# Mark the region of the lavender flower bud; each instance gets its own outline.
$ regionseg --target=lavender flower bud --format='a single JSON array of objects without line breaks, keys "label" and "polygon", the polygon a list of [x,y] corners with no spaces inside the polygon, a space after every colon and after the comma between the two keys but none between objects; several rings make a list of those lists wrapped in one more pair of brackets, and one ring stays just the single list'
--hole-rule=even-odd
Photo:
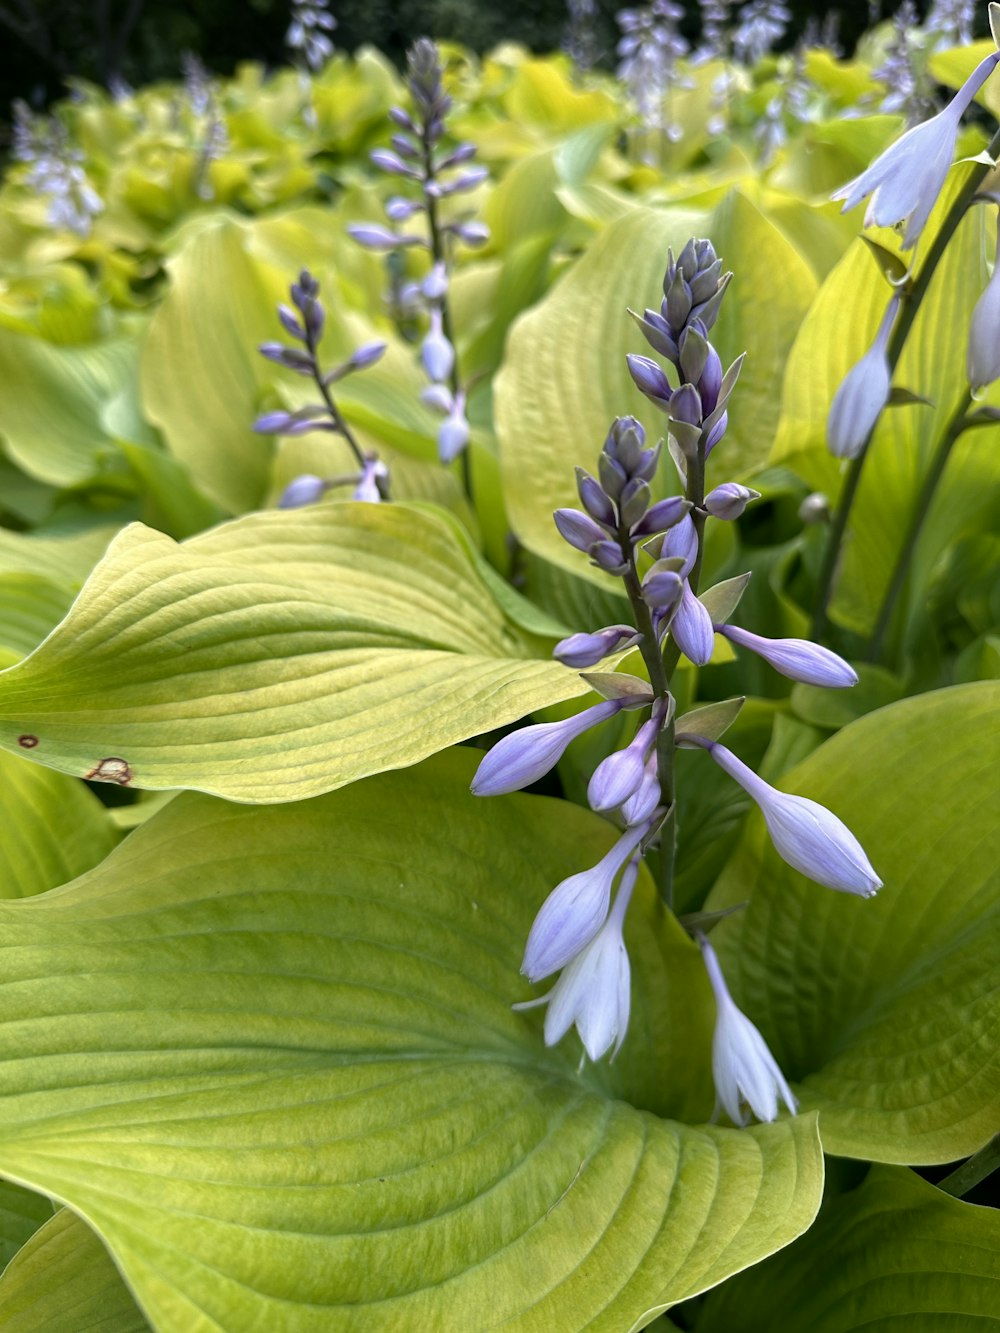
[{"label": "lavender flower bud", "polygon": [[310,474],[304,474],[294,479],[283,491],[277,503],[279,508],[283,509],[300,507],[314,503],[321,499],[327,488],[327,483],[320,477]]},{"label": "lavender flower bud", "polygon": [[397,223],[404,222],[408,220],[423,209],[423,204],[406,198],[402,196],[391,196],[384,205],[385,212],[390,221]]},{"label": "lavender flower bud", "polygon": [[419,161],[421,156],[419,148],[407,134],[393,134],[390,139],[391,147],[403,158],[412,161]]},{"label": "lavender flower bud", "polygon": [[665,569],[657,569],[655,565],[647,575],[642,585],[642,597],[649,607],[672,614],[680,603],[686,582],[680,574],[673,570]]},{"label": "lavender flower bud", "polygon": [[580,467],[576,471],[578,493],[585,509],[597,522],[611,530],[617,528],[617,516],[612,502],[595,478]]},{"label": "lavender flower bud", "polygon": [[501,739],[485,755],[471,784],[472,794],[479,796],[495,796],[519,790],[536,782],[555,766],[572,740],[597,724],[615,715],[623,706],[620,700],[606,700],[560,722],[535,724],[518,730]]},{"label": "lavender flower bud", "polygon": [[709,343],[696,327],[689,325],[684,330],[679,343],[680,357],[680,370],[683,381],[697,385],[707,364],[709,348]]},{"label": "lavender flower bud", "polygon": [[635,539],[641,539],[663,532],[681,522],[690,512],[691,502],[682,497],[674,496],[657,502],[651,506],[637,523],[631,527],[631,536]]},{"label": "lavender flower bud", "polygon": [[299,374],[307,376],[313,376],[315,369],[315,360],[307,352],[285,347],[282,343],[270,342],[259,345],[259,351],[265,358]]},{"label": "lavender flower bud", "polygon": [[454,406],[455,400],[450,387],[444,384],[433,384],[426,387],[420,394],[421,401],[433,410],[445,415],[451,412]]},{"label": "lavender flower bud", "polygon": [[368,249],[387,251],[399,248],[404,244],[403,240],[397,233],[379,224],[353,224],[348,226],[347,230],[349,235],[359,244]]},{"label": "lavender flower bud", "polygon": [[293,310],[285,304],[279,304],[278,309],[279,319],[285,329],[290,335],[299,340],[305,340],[305,330]]},{"label": "lavender flower bud", "polygon": [[834,814],[814,801],[781,792],[766,783],[719,742],[710,742],[706,747],[714,760],[749,793],[760,808],[776,851],[792,867],[817,882],[833,889],[868,897],[873,896],[882,884],[857,840]]},{"label": "lavender flower bud", "polygon": [[685,382],[672,396],[669,409],[671,420],[695,426],[701,425],[702,420],[702,406],[700,396],[694,385]]},{"label": "lavender flower bud", "polygon": [[647,308],[641,317],[630,309],[628,312],[638,325],[647,341],[656,352],[670,360],[675,365],[678,361],[678,348],[670,326],[660,314]]},{"label": "lavender flower bud", "polygon": [[468,170],[448,182],[436,181],[429,184],[425,187],[426,193],[437,198],[444,198],[460,192],[469,191],[477,187],[487,179],[489,174],[488,169],[484,167],[476,167]]},{"label": "lavender flower bud", "polygon": [[641,464],[644,452],[645,432],[640,422],[634,416],[626,415],[615,419],[611,426],[604,445],[603,453],[618,463],[624,471],[627,479],[631,478],[636,467]]},{"label": "lavender flower bud", "polygon": [[651,747],[655,742],[662,720],[662,712],[658,711],[647,722],[642,725],[629,745],[605,758],[595,769],[588,786],[588,803],[594,811],[603,811],[613,809],[621,805],[636,792],[643,779],[646,759]]},{"label": "lavender flower bud", "polygon": [[627,572],[629,566],[620,547],[617,542],[602,540],[589,547],[588,553],[595,564],[606,572],[617,575],[621,575]]},{"label": "lavender flower bud", "polygon": [[684,579],[690,574],[698,555],[698,534],[689,512],[685,513],[683,517],[665,533],[660,549],[660,559],[679,559],[683,562],[679,572]]},{"label": "lavender flower bud", "polygon": [[586,669],[597,664],[610,654],[635,645],[642,637],[631,625],[614,625],[592,633],[576,633],[560,641],[553,651],[553,656],[567,666],[576,669]]},{"label": "lavender flower bud", "polygon": [[670,633],[682,653],[697,666],[707,665],[712,656],[714,644],[714,627],[708,611],[693,593],[689,584],[685,581],[681,600],[670,624]]},{"label": "lavender flower bud", "polygon": [[384,149],[375,149],[370,154],[370,159],[373,165],[390,174],[400,175],[413,180],[421,180],[422,176],[419,170],[406,164],[397,153]]},{"label": "lavender flower bud", "polygon": [[705,454],[706,458],[725,435],[728,425],[728,412],[724,410],[718,419],[709,431],[706,439],[705,450]]},{"label": "lavender flower bud", "polygon": [[445,382],[451,373],[455,360],[454,347],[443,332],[441,309],[435,306],[430,310],[430,328],[421,345],[421,359],[428,377],[435,382]]},{"label": "lavender flower bud", "polygon": [[487,243],[490,238],[490,231],[486,223],[471,220],[464,222],[451,224],[448,229],[469,247],[478,247]]},{"label": "lavender flower bud", "polygon": [[660,366],[650,358],[634,354],[626,354],[626,361],[631,376],[638,389],[651,401],[663,410],[668,410],[673,393],[666,375]]},{"label": "lavender flower bud", "polygon": [[439,428],[437,440],[439,458],[442,463],[447,464],[451,462],[467,447],[470,437],[470,427],[465,412],[465,392],[460,392],[455,396],[452,409]]},{"label": "lavender flower bud", "polygon": [[642,781],[635,791],[621,806],[621,813],[628,828],[647,822],[652,818],[660,801],[661,791],[658,774],[657,755],[654,748],[645,764]]},{"label": "lavender flower bud", "polygon": [[555,511],[553,517],[560,535],[574,548],[587,553],[592,547],[604,541],[606,536],[604,530],[587,515],[575,509],[569,508],[562,508]]},{"label": "lavender flower bud", "polygon": [[710,414],[717,405],[724,378],[724,373],[721,360],[712,343],[707,343],[708,354],[703,371],[696,383],[701,400],[703,413]]},{"label": "lavender flower bud", "polygon": [[389,109],[388,114],[389,118],[399,127],[415,134],[419,134],[419,129],[411,117],[403,108],[394,106]]},{"label": "lavender flower bud", "polygon": [[647,482],[635,476],[626,484],[619,501],[619,507],[623,524],[630,528],[641,519],[648,509],[651,497],[650,487]]},{"label": "lavender flower bud", "polygon": [[974,309],[971,322],[967,358],[967,372],[970,385],[976,392],[1000,378],[1000,225],[998,225],[998,241],[997,258],[992,275]]},{"label": "lavender flower bud", "polygon": [[890,302],[872,346],[862,359],[850,369],[836,391],[827,420],[827,442],[829,450],[836,458],[856,458],[860,453],[889,398],[891,374],[887,357],[887,346],[899,303],[899,296],[894,296]]},{"label": "lavender flower bud", "polygon": [[387,478],[389,474],[386,465],[375,456],[365,458],[361,476],[352,496],[353,500],[361,502],[378,503],[382,501],[383,497],[379,483]]},{"label": "lavender flower bud", "polygon": [[734,520],[742,515],[748,503],[760,497],[760,493],[737,483],[724,483],[713,489],[705,499],[704,506],[708,513],[719,519]]},{"label": "lavender flower bud", "polygon": [[256,419],[253,425],[253,430],[258,433],[265,434],[281,434],[286,432],[288,428],[296,419],[292,414],[286,411],[276,410],[262,415]]},{"label": "lavender flower bud", "polygon": [[438,261],[433,266],[421,284],[421,292],[426,299],[433,302],[439,302],[447,295],[449,284],[447,271],[443,262]]},{"label": "lavender flower bud", "polygon": [[613,499],[617,499],[621,494],[629,478],[624,469],[615,459],[609,456],[605,451],[601,453],[598,462],[600,481],[605,492]]},{"label": "lavender flower bud", "polygon": [[792,680],[829,688],[845,688],[857,684],[859,678],[849,664],[836,654],[822,646],[800,639],[769,639],[732,625],[715,625],[715,629],[737,645],[750,649],[770,664],[776,671]]},{"label": "lavender flower bud", "polygon": [[436,170],[440,172],[464,163],[475,157],[477,152],[477,146],[470,142],[464,142],[455,146],[449,153],[436,163]]},{"label": "lavender flower bud", "polygon": [[528,937],[521,972],[533,982],[537,982],[566,966],[594,938],[607,917],[613,880],[646,833],[646,826],[639,826],[625,832],[610,851],[592,868],[565,879],[549,895],[536,917]]}]

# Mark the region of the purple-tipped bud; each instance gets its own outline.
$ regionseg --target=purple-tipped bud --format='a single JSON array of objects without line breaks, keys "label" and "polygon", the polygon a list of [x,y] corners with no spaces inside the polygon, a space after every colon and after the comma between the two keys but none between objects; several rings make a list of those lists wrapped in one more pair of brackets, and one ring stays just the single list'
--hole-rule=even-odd
[{"label": "purple-tipped bud", "polygon": [[295,420],[294,415],[286,411],[276,410],[262,415],[253,423],[253,430],[258,433],[265,434],[278,434],[285,433]]},{"label": "purple-tipped bud", "polygon": [[455,400],[450,387],[444,384],[433,384],[426,387],[420,394],[420,399],[424,404],[443,415],[449,414],[453,409]]},{"label": "purple-tipped bud", "polygon": [[439,458],[442,463],[447,464],[453,461],[467,446],[471,435],[470,426],[465,413],[465,392],[459,392],[455,397],[451,410],[439,428],[437,440]]},{"label": "purple-tipped bud", "polygon": [[705,499],[704,506],[708,513],[719,519],[734,520],[741,516],[749,503],[760,497],[760,493],[752,489],[729,481],[714,488]]},{"label": "purple-tipped bud", "polygon": [[465,171],[450,181],[446,182],[435,182],[427,187],[427,193],[442,198],[461,192],[469,191],[481,185],[488,177],[489,173],[487,167],[479,166]]},{"label": "purple-tipped bud", "polygon": [[628,828],[645,823],[652,818],[660,802],[661,790],[658,773],[657,755],[655,749],[650,754],[644,767],[642,780],[638,788],[621,806],[621,813]]},{"label": "purple-tipped bud", "polygon": [[443,262],[438,261],[432,267],[420,286],[420,290],[426,299],[433,302],[439,302],[446,296],[449,286],[449,281],[447,271]]},{"label": "purple-tipped bud", "polygon": [[472,220],[464,222],[452,224],[448,229],[468,246],[473,248],[481,246],[488,242],[491,234],[488,226],[481,222]]},{"label": "purple-tipped bud", "polygon": [[680,650],[690,661],[699,666],[707,665],[712,656],[714,644],[714,626],[707,610],[690,589],[690,585],[685,581],[681,600],[670,624],[670,633]]},{"label": "purple-tipped bud", "polygon": [[970,385],[975,392],[1000,378],[1000,226],[998,226],[998,240],[997,259],[991,278],[976,304],[972,316],[967,354],[967,372]]},{"label": "purple-tipped bud", "polygon": [[477,146],[471,142],[464,142],[455,146],[449,153],[436,163],[436,171],[447,170],[471,160],[477,154]]},{"label": "purple-tipped bud", "polygon": [[600,568],[609,573],[619,575],[624,574],[629,567],[621,548],[617,542],[602,539],[588,549],[588,553],[595,564]]},{"label": "purple-tipped bud", "polygon": [[776,852],[792,867],[816,882],[836,890],[871,898],[882,885],[856,838],[834,814],[814,801],[778,791],[765,782],[719,742],[710,742],[706,747],[714,760],[747,791],[760,807]]},{"label": "purple-tipped bud", "polygon": [[596,479],[582,469],[577,467],[576,472],[578,493],[585,509],[597,522],[612,530],[617,527],[617,517],[614,505]]},{"label": "purple-tipped bud", "polygon": [[724,374],[722,363],[720,358],[714,347],[709,342],[708,347],[708,354],[703,371],[696,383],[701,400],[703,412],[707,415],[713,411],[717,405],[723,382]]},{"label": "purple-tipped bud", "polygon": [[632,310],[628,312],[636,322],[647,341],[653,349],[676,365],[678,360],[678,348],[670,326],[661,314],[647,308],[641,317]]},{"label": "purple-tipped bud", "polygon": [[283,491],[278,501],[278,507],[284,509],[300,507],[314,503],[322,498],[327,488],[327,483],[320,477],[310,474],[304,474],[294,479]]},{"label": "purple-tipped bud", "polygon": [[702,406],[700,396],[694,385],[685,383],[673,395],[670,403],[669,412],[671,420],[691,425],[700,425],[702,421]]},{"label": "purple-tipped bud", "polygon": [[509,734],[490,749],[481,762],[471,785],[472,794],[479,796],[495,796],[519,790],[536,782],[555,766],[572,740],[597,724],[615,715],[623,706],[619,700],[606,700],[560,722],[535,724]]},{"label": "purple-tipped bud", "polygon": [[586,514],[578,510],[570,508],[562,508],[555,511],[553,517],[560,535],[572,546],[580,551],[587,552],[595,545],[605,540],[606,535],[603,529]]},{"label": "purple-tipped bud", "polygon": [[640,842],[646,831],[646,826],[639,826],[625,832],[612,849],[593,868],[565,879],[549,895],[535,919],[528,937],[521,972],[534,983],[565,967],[594,938],[607,917],[614,878]]},{"label": "purple-tipped bud", "polygon": [[691,502],[678,495],[657,502],[650,507],[643,516],[631,529],[631,536],[635,539],[650,537],[673,527],[689,514],[691,507]]},{"label": "purple-tipped bud", "polygon": [[415,134],[419,132],[418,127],[410,116],[403,108],[395,106],[389,109],[388,114],[389,118],[399,127]]},{"label": "purple-tipped bud", "polygon": [[412,161],[419,161],[421,156],[419,148],[407,134],[393,134],[390,139],[391,147],[403,158]]},{"label": "purple-tipped bud", "polygon": [[606,493],[613,499],[619,498],[629,478],[624,468],[606,452],[601,452],[598,462],[600,481]]},{"label": "purple-tipped bud", "polygon": [[890,302],[872,346],[862,359],[850,369],[836,391],[827,420],[827,444],[831,453],[838,458],[856,458],[863,448],[889,398],[891,377],[887,356],[887,346],[900,299],[895,295]]},{"label": "purple-tipped bud", "polygon": [[352,495],[352,499],[359,502],[378,503],[383,499],[382,489],[380,482],[384,483],[389,474],[386,465],[376,457],[367,457],[364,462],[361,477]]},{"label": "purple-tipped bud", "polygon": [[315,361],[309,353],[292,348],[285,347],[282,343],[270,342],[259,345],[259,351],[265,358],[299,374],[310,376],[315,372]]},{"label": "purple-tipped bud", "polygon": [[651,748],[655,743],[663,715],[659,711],[640,727],[635,737],[629,745],[605,758],[595,769],[588,786],[588,803],[594,811],[604,811],[619,807],[637,791],[643,779],[646,760]]},{"label": "purple-tipped bud", "polygon": [[711,452],[724,436],[728,427],[728,411],[723,411],[719,418],[713,425],[709,431],[706,439],[705,450],[705,456],[708,457]]},{"label": "purple-tipped bud", "polygon": [[401,247],[405,243],[400,235],[390,229],[375,223],[368,224],[351,224],[347,229],[349,235],[359,244],[366,248],[381,251],[390,251]]},{"label": "purple-tipped bud", "polygon": [[443,332],[442,313],[439,307],[432,307],[430,314],[430,328],[421,345],[421,360],[428,377],[435,382],[444,382],[449,378],[455,361],[455,353],[453,345]]},{"label": "purple-tipped bud", "polygon": [[647,576],[642,585],[642,595],[648,606],[654,609],[671,613],[679,606],[686,585],[684,579],[676,571],[653,569]]},{"label": "purple-tipped bud", "polygon": [[393,196],[386,201],[384,206],[386,214],[390,221],[398,223],[407,221],[418,212],[423,210],[423,204],[406,198],[402,196]]},{"label": "purple-tipped bud", "polygon": [[610,654],[635,645],[642,637],[633,626],[614,625],[592,633],[576,633],[560,641],[553,651],[553,656],[568,667],[581,670],[594,666]]},{"label": "purple-tipped bud", "polygon": [[397,153],[384,149],[375,149],[370,154],[370,159],[373,165],[388,173],[403,176],[409,179],[418,180],[422,179],[421,172],[417,169],[406,164]]},{"label": "purple-tipped bud", "polygon": [[661,559],[680,559],[683,563],[679,572],[684,579],[690,574],[698,555],[698,536],[696,527],[688,512],[680,520],[665,533],[659,553]]},{"label": "purple-tipped bud", "polygon": [[387,346],[386,342],[375,342],[365,344],[355,350],[350,358],[349,363],[353,370],[362,370],[368,368],[379,361],[385,353]]},{"label": "purple-tipped bud", "polygon": [[305,340],[305,329],[294,311],[288,306],[281,303],[278,307],[279,319],[286,331],[292,336],[300,340]]},{"label": "purple-tipped bud", "polygon": [[662,368],[650,358],[634,354],[627,354],[626,361],[630,374],[637,388],[651,401],[663,410],[668,410],[673,393],[666,375]]},{"label": "purple-tipped bud", "polygon": [[781,674],[792,680],[829,688],[845,688],[856,685],[859,677],[846,661],[825,647],[800,639],[772,639],[757,635],[738,627],[726,624],[716,626],[716,630],[735,644],[755,652]]}]

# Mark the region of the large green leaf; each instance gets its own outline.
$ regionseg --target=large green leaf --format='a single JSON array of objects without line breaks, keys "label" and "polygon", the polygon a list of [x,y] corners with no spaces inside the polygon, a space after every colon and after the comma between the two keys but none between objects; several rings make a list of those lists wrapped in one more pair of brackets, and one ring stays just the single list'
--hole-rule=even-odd
[{"label": "large green leaf", "polygon": [[[62,624],[24,661],[0,674],[0,745],[70,773],[154,788],[193,787],[241,800],[267,802],[299,799],[385,769],[403,767],[460,740],[508,723],[540,707],[586,692],[581,676],[550,659],[552,639],[536,637],[537,613],[511,591],[499,606],[489,576],[443,517],[411,505],[344,504],[250,515],[180,544],[137,523],[118,536]],[[28,750],[18,738],[38,738]]]},{"label": "large green leaf", "polygon": [[52,1216],[53,1210],[51,1202],[44,1196],[0,1180],[0,1268],[5,1267],[20,1248],[42,1224]]},{"label": "large green leaf", "polygon": [[[972,312],[986,280],[987,209],[972,209],[948,247],[918,313],[893,382],[930,399],[934,404],[893,407],[883,414],[868,452],[846,542],[832,610],[836,618],[857,631],[869,631],[889,579],[927,462],[964,390],[967,334]],[[833,397],[847,370],[868,350],[891,293],[866,246],[858,239],[824,282],[790,354],[784,382],[781,422],[772,458],[801,474],[813,488],[836,497],[844,467],[826,451],[826,423]],[[955,448],[927,520],[915,558],[910,614],[924,615],[927,583],[947,546],[966,534],[995,529],[1000,519],[1000,455],[996,446],[1000,426],[967,432]],[[964,178],[961,169],[955,171],[931,223],[933,229]]]},{"label": "large green leaf", "polygon": [[660,909],[644,873],[628,924],[636,1018],[618,1065],[578,1068],[571,1043],[546,1051],[537,1016],[510,1009],[526,990],[516,974],[530,920],[553,883],[602,856],[616,835],[604,820],[566,804],[522,795],[479,802],[467,792],[474,756],[455,751],[406,774],[386,774],[313,801],[255,810],[187,793],[158,813],[91,874],[45,896],[0,906],[3,1090],[0,1106],[0,1171],[69,1203],[102,1237],[154,1327],[163,1330],[425,1328],[606,1329],[641,1327],[661,1307],[712,1285],[790,1241],[813,1220],[823,1169],[812,1116],[742,1132],[660,1118],[712,1105],[704,1085],[712,1004],[695,947]]},{"label": "large green leaf", "polygon": [[761,1027],[785,1073],[795,1080],[803,1107],[819,1109],[824,1147],[833,1153],[898,1163],[941,1163],[975,1151],[995,1130],[1000,1084],[995,1038],[1000,1015],[1000,828],[996,816],[1000,791],[999,683],[987,682],[922,695],[869,714],[821,746],[786,780],[790,789],[831,807],[859,838],[885,885],[870,902],[818,887],[787,867],[770,848],[758,818],[708,904],[751,899],[749,910],[722,924],[715,937],[735,993]]},{"label": "large green leaf", "polygon": [[[11,1262],[0,1280],[0,1324],[7,1333],[83,1333],[147,1333],[149,1327],[98,1238],[69,1210],[64,1208],[36,1231]],[[46,1200],[41,1201],[51,1211]]]},{"label": "large green leaf", "polygon": [[753,1333],[772,1325],[778,1310],[783,1333],[891,1333],[904,1326],[913,1333],[995,1333],[1000,1327],[1000,1273],[996,1264],[1000,1246],[1000,1212],[955,1200],[907,1170],[875,1166],[861,1186],[832,1202],[811,1230],[781,1254],[712,1292],[698,1320],[698,1333]]},{"label": "large green leaf", "polygon": [[732,191],[711,215],[677,207],[656,211],[636,209],[608,225],[555,290],[513,325],[504,365],[495,382],[495,412],[502,448],[506,504],[517,535],[531,551],[580,573],[580,561],[558,536],[550,518],[554,507],[575,503],[574,465],[592,470],[608,427],[615,416],[633,412],[647,423],[655,440],[665,423],[633,385],[625,363],[625,353],[649,350],[625,310],[658,304],[669,245],[677,253],[691,234],[709,236],[735,275],[713,338],[726,361],[749,349],[749,356],[731,407],[729,432],[717,455],[729,476],[764,460],[777,422],[778,400],[775,391],[797,328],[815,290],[815,279],[789,242],[744,196]]}]

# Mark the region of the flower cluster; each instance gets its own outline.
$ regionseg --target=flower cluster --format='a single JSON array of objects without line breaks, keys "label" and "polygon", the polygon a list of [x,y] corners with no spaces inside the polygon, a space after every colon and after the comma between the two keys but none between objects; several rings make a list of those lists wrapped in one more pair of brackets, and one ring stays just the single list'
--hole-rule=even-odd
[{"label": "flower cluster", "polygon": [[291,22],[285,37],[285,42],[293,56],[299,56],[309,70],[316,72],[320,70],[333,53],[334,45],[328,34],[336,28],[336,19],[328,11],[328,0],[293,0]]},{"label": "flower cluster", "polygon": [[678,31],[677,25],[684,15],[684,9],[670,0],[654,0],[649,6],[639,9],[623,9],[615,16],[623,34],[616,49],[621,59],[616,72],[627,88],[645,130],[664,130],[669,140],[677,142],[682,134],[682,127],[668,119],[665,126],[662,121],[664,101],[672,89],[691,85],[680,77],[677,66],[678,59],[688,51],[688,44]]},{"label": "flower cluster", "polygon": [[[470,141],[447,147],[442,146],[451,99],[444,89],[440,54],[434,41],[420,39],[408,53],[407,81],[413,104],[413,114],[400,107],[391,108],[390,117],[396,127],[389,149],[374,149],[370,159],[380,170],[418,187],[414,195],[393,194],[384,205],[389,225],[374,223],[354,224],[347,229],[356,241],[369,249],[390,253],[412,248],[428,250],[433,267],[420,283],[412,283],[399,294],[401,301],[421,306],[426,312],[429,327],[421,345],[421,361],[431,383],[422,399],[443,417],[438,434],[438,454],[444,464],[452,461],[466,449],[471,433],[466,415],[468,386],[462,382],[453,336],[448,294],[452,248],[456,240],[473,247],[487,242],[489,230],[468,211],[441,218],[440,202],[477,188],[487,179],[487,169],[471,164],[477,149]],[[417,231],[400,229],[422,215],[425,226]]]},{"label": "flower cluster", "polygon": [[[711,659],[716,634],[758,655],[789,679],[835,688],[853,686],[858,678],[847,662],[826,648],[798,639],[769,639],[728,623],[749,576],[727,581],[698,596],[705,523],[737,519],[758,493],[736,482],[722,482],[705,494],[705,461],[726,433],[728,399],[735,386],[741,358],[726,373],[709,337],[730,280],[709,241],[691,240],[676,259],[669,254],[660,309],[633,315],[652,348],[672,366],[678,382],[651,356],[629,356],[628,365],[636,385],[668,418],[668,447],[686,494],[654,500],[654,488],[660,480],[661,444],[647,448],[644,430],[634,417],[618,417],[607,435],[595,475],[577,469],[580,508],[558,509],[553,518],[562,537],[610,576],[622,579],[633,621],[573,634],[556,645],[554,656],[575,669],[593,668],[606,657],[637,646],[646,666],[646,678],[616,673],[586,678],[607,697],[565,721],[528,726],[505,737],[485,755],[472,783],[475,795],[501,795],[526,787],[553,769],[576,736],[628,710],[639,714],[630,739],[596,765],[587,788],[587,804],[616,823],[619,837],[595,866],[568,876],[548,894],[529,932],[521,972],[534,983],[561,972],[550,993],[521,1007],[546,1003],[545,1041],[552,1045],[575,1025],[592,1060],[620,1047],[629,1018],[629,967],[622,929],[642,857],[657,849],[662,883],[672,882],[676,824],[675,747],[703,750],[758,803],[776,852],[795,869],[826,887],[868,898],[881,881],[854,836],[833,813],[809,799],[781,792],[755,774],[720,742],[719,705],[677,716],[670,681],[681,655],[699,667]],[[706,940],[699,938],[719,1009],[713,1056],[719,1100],[734,1122],[743,1123],[743,1101],[761,1119],[775,1118],[779,1099],[794,1112],[795,1101],[760,1034],[729,997],[717,960]],[[742,700],[722,705],[734,719]]]},{"label": "flower cluster", "polygon": [[34,117],[25,103],[19,101],[14,103],[13,156],[29,166],[26,185],[48,199],[47,219],[52,228],[67,229],[83,239],[89,236],[96,216],[104,210],[104,204],[90,182],[82,166],[83,153],[71,145],[66,129],[56,117]]},{"label": "flower cluster", "polygon": [[567,0],[567,22],[562,42],[562,49],[569,55],[578,76],[586,75],[596,65],[601,53],[596,27],[598,8],[596,0]]},{"label": "flower cluster", "polygon": [[229,147],[229,137],[227,127],[219,106],[215,84],[210,73],[196,54],[187,51],[182,58],[182,66],[185,94],[194,119],[198,138],[194,178],[194,189],[199,198],[208,201],[214,197],[214,190],[208,174],[211,163],[221,158]]},{"label": "flower cluster", "polygon": [[769,53],[784,35],[791,17],[790,9],[778,0],[752,0],[740,10],[738,24],[733,33],[733,46],[736,57],[743,65],[752,66]]},{"label": "flower cluster", "polygon": [[286,332],[299,346],[289,346],[280,342],[263,343],[258,350],[269,360],[295,373],[314,380],[322,400],[293,411],[277,410],[265,413],[256,420],[253,427],[258,433],[291,436],[303,435],[312,431],[326,431],[341,435],[348,443],[360,468],[360,473],[339,477],[323,478],[310,474],[301,475],[292,481],[279,499],[279,507],[292,508],[316,502],[332,487],[350,484],[354,486],[353,499],[374,502],[388,498],[388,469],[374,454],[364,453],[332,397],[331,386],[348,375],[366,369],[380,359],[387,346],[381,342],[368,343],[358,348],[347,360],[324,372],[320,365],[318,349],[325,325],[325,310],[319,299],[320,284],[307,270],[303,270],[298,279],[290,288],[291,305],[279,304],[278,316]]}]

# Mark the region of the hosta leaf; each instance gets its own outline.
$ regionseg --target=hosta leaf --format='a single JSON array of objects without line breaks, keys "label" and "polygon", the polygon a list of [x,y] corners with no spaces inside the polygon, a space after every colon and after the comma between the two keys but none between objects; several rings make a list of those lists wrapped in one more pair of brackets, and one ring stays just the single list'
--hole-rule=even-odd
[{"label": "hosta leaf", "polygon": [[556,533],[551,516],[554,507],[577,504],[573,470],[577,464],[595,472],[597,456],[610,423],[618,415],[633,413],[646,423],[654,440],[666,423],[632,384],[625,362],[625,353],[649,350],[625,309],[658,306],[669,245],[677,253],[691,234],[708,236],[735,276],[712,338],[726,362],[751,349],[730,410],[730,428],[718,457],[732,475],[765,459],[780,406],[775,390],[799,322],[815,291],[815,279],[787,240],[742,196],[734,191],[709,215],[676,206],[659,212],[638,208],[609,224],[551,293],[513,325],[503,369],[495,381],[495,413],[502,449],[506,502],[514,531],[531,552],[599,581],[605,576],[589,570]]},{"label": "hosta leaf", "polygon": [[0,667],[10,665],[31,651],[65,615],[73,599],[73,593],[69,586],[55,582],[46,577],[24,572],[0,574]]},{"label": "hosta leaf", "polygon": [[66,776],[22,761],[15,756],[0,752],[0,861],[0,898],[18,898],[37,894],[68,881],[99,863],[118,841],[104,807],[82,783]]},{"label": "hosta leaf", "polygon": [[[74,1213],[64,1208],[38,1229],[17,1254],[0,1279],[0,1325],[8,1333],[87,1333],[145,1333],[149,1328],[101,1242]],[[43,1199],[44,1206],[51,1212],[51,1206]]]},{"label": "hosta leaf", "polygon": [[913,1333],[963,1333],[973,1329],[988,1333],[1000,1330],[1000,1281],[996,1260],[1000,1245],[1000,1212],[954,1199],[907,1170],[875,1166],[861,1186],[833,1201],[810,1231],[782,1253],[711,1294],[698,1320],[698,1333],[745,1333],[768,1326],[777,1310],[784,1333],[891,1333],[904,1326]]},{"label": "hosta leaf", "polygon": [[921,695],[867,715],[818,748],[781,785],[832,808],[858,837],[885,885],[870,902],[820,888],[787,867],[770,848],[758,818],[708,903],[715,908],[750,897],[750,908],[720,926],[714,938],[738,999],[757,1022],[806,1107],[819,1109],[824,1147],[833,1153],[898,1163],[941,1163],[975,1151],[995,1130],[1000,1081],[995,1038],[1000,1015],[1000,901],[997,894],[997,865],[1000,860],[1000,736],[995,725],[1000,683],[988,682]]},{"label": "hosta leaf", "polygon": [[44,1196],[0,1180],[0,1268],[5,1267],[14,1255],[38,1228],[53,1215],[52,1203]]},{"label": "hosta leaf", "polygon": [[512,591],[499,606],[480,565],[444,518],[413,506],[348,504],[254,514],[179,544],[137,524],[118,536],[65,620],[32,655],[0,675],[0,745],[70,773],[154,788],[192,787],[247,801],[296,800],[385,769],[405,766],[453,743],[516,720],[534,709],[587,692],[580,676],[550,659],[552,642],[525,629]]},{"label": "hosta leaf", "polygon": [[545,1050],[538,1016],[510,1009],[527,988],[516,974],[529,921],[553,883],[604,853],[615,834],[590,812],[523,795],[478,802],[467,791],[474,758],[457,751],[406,774],[388,774],[309,802],[256,810],[186,794],[153,817],[91,874],[46,896],[0,907],[0,934],[5,946],[0,1032],[5,1095],[0,1101],[0,1170],[68,1202],[103,1238],[154,1328],[173,1331],[279,1327],[289,1333],[362,1327],[559,1330],[640,1328],[661,1307],[713,1284],[787,1243],[811,1222],[823,1174],[813,1118],[806,1116],[743,1132],[659,1118],[712,1102],[704,1082],[712,1008],[696,948],[658,907],[645,874],[628,922],[637,1020],[616,1065],[578,1069],[572,1045]]}]

